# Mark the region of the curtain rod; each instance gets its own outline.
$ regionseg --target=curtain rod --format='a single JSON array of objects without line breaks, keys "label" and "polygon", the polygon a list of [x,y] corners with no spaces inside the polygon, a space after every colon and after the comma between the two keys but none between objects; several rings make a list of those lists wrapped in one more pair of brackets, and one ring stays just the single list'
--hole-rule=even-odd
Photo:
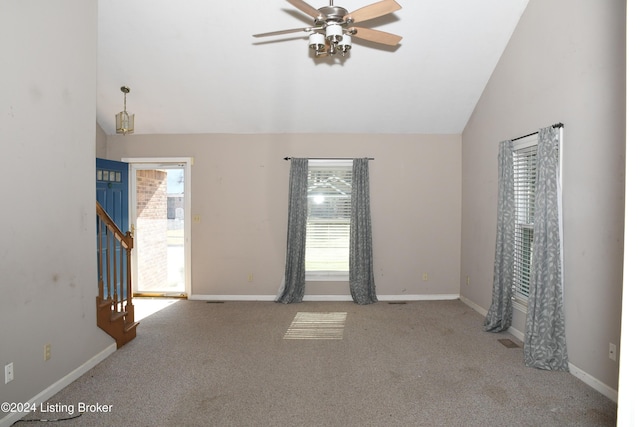
[{"label": "curtain rod", "polygon": [[[339,157],[333,158],[317,157],[315,158],[308,158],[311,160],[353,160],[354,158]],[[284,160],[288,160],[292,159],[292,157],[284,157]],[[375,158],[367,158],[365,159],[371,160],[375,160]]]},{"label": "curtain rod", "polygon": [[[525,135],[515,138],[511,139],[511,141],[514,141],[522,139],[530,136],[535,135],[539,133],[539,131],[537,131],[529,134]],[[554,128],[563,128],[564,126],[564,124],[560,122],[553,125],[551,126]]]}]

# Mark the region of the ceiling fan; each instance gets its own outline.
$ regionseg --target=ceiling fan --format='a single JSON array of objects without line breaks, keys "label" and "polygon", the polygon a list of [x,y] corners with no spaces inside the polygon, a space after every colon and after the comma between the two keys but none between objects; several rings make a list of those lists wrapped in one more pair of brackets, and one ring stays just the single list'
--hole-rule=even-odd
[{"label": "ceiling fan", "polygon": [[356,24],[392,13],[402,8],[395,0],[382,0],[351,12],[341,6],[335,6],[331,0],[329,5],[316,9],[302,0],[286,0],[292,5],[314,19],[314,26],[257,34],[253,37],[267,37],[304,31],[309,33],[309,47],[314,50],[316,56],[334,55],[339,52],[344,56],[351,50],[351,38],[353,37],[372,42],[395,47],[403,37],[382,31],[351,25]]}]

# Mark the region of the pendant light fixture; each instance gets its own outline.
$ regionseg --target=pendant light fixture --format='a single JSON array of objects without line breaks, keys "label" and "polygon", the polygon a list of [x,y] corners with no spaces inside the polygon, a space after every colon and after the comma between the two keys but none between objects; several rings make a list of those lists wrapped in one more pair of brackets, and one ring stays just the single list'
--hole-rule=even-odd
[{"label": "pendant light fixture", "polygon": [[120,89],[124,95],[124,110],[116,115],[116,133],[125,135],[134,132],[134,124],[135,114],[128,115],[126,108],[126,95],[130,92],[130,88],[126,86],[122,86]]}]

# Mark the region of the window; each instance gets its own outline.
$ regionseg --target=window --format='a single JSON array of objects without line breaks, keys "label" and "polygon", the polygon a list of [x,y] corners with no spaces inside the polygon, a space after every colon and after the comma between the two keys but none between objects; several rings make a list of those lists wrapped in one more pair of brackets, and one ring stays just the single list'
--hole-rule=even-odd
[{"label": "window", "polygon": [[529,297],[532,268],[533,228],[535,213],[536,174],[537,168],[537,149],[538,135],[536,134],[514,142],[513,149],[514,181],[515,219],[516,223],[515,228],[514,280],[514,299],[518,302],[526,306]]},{"label": "window", "polygon": [[517,301],[526,304],[529,295],[531,271],[531,261],[533,237],[534,202],[535,194],[535,184],[537,160],[537,134],[532,138],[528,138],[514,145],[513,161],[514,165],[514,191],[516,218],[515,233],[514,276],[514,295]]},{"label": "window", "polygon": [[306,254],[305,265],[307,280],[315,281],[326,280],[348,280],[349,264],[349,247],[351,204],[352,161],[336,161],[310,160],[308,171],[308,188],[307,192],[308,204],[306,235]]}]

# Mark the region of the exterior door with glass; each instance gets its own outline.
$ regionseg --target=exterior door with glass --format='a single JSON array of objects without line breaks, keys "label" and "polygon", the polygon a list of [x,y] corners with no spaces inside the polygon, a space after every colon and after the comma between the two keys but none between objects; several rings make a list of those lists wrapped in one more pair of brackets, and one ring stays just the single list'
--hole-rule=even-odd
[{"label": "exterior door with glass", "polygon": [[188,210],[188,193],[186,189],[187,175],[185,169],[186,164],[182,162],[170,163],[139,163],[131,162],[132,196],[131,220],[133,225],[135,242],[133,253],[134,274],[132,278],[134,294],[141,295],[186,296],[188,276],[188,253],[187,249],[189,216],[185,214]]}]

